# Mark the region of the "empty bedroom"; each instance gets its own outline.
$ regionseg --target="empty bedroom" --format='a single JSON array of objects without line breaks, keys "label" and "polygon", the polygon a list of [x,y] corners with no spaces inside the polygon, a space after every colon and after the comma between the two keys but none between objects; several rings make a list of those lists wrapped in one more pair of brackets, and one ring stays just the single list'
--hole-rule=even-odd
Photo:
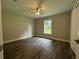
[{"label": "empty bedroom", "polygon": [[79,0],[0,0],[0,59],[79,59]]}]

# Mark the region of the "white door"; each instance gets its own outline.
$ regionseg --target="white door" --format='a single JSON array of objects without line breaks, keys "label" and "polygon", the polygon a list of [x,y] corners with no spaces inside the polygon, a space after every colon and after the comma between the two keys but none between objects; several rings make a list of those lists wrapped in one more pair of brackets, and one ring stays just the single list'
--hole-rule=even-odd
[{"label": "white door", "polygon": [[79,5],[77,8],[72,11],[72,15],[71,24],[71,46],[76,55],[76,59],[79,59],[79,44],[76,43],[75,40],[79,40]]},{"label": "white door", "polygon": [[0,59],[3,59],[3,52],[2,45],[3,47],[2,36],[2,24],[1,13],[1,0],[0,1]]}]

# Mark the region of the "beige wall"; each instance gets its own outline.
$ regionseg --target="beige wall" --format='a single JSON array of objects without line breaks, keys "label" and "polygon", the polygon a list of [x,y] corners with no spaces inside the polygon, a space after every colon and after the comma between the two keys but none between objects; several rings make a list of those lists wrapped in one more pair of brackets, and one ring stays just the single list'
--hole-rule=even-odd
[{"label": "beige wall", "polygon": [[[47,37],[50,38],[57,38],[65,40],[69,40],[70,38],[69,39],[70,35],[70,12],[64,12],[66,13],[62,13],[57,15],[52,16],[39,19],[36,19],[35,22],[35,30],[34,35]],[[52,22],[52,34],[50,35],[44,34],[43,32],[44,20],[50,20],[51,18]]]},{"label": "beige wall", "polygon": [[3,21],[2,19],[3,23],[3,40],[4,42],[16,39],[21,39],[25,38],[32,37],[33,25],[33,20],[30,18],[20,15],[10,12],[6,11],[4,11],[3,10],[2,15]]}]

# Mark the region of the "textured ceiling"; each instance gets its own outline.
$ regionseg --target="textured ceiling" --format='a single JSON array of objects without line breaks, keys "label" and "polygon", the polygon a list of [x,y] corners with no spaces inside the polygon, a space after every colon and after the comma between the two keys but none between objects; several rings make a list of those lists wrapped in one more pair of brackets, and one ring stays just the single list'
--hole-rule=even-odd
[{"label": "textured ceiling", "polygon": [[38,3],[37,1],[39,0],[17,0],[17,2],[14,2],[14,0],[2,0],[2,6],[3,10],[6,10],[10,11],[23,15],[33,18],[37,18],[44,17],[56,14],[68,11],[72,10],[74,4],[74,0],[42,0],[42,5],[41,3],[42,11],[43,11],[41,15],[39,15],[39,16],[32,12],[30,11],[33,11],[29,9],[33,9],[37,7]]}]

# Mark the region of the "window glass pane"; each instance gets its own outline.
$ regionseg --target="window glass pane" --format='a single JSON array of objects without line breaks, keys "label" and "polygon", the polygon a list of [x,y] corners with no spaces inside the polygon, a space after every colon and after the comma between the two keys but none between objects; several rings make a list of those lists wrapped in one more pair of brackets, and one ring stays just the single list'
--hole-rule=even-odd
[{"label": "window glass pane", "polygon": [[52,32],[51,33],[52,29],[51,26],[52,28],[52,21],[50,20],[45,20],[44,23],[44,33],[47,34],[51,34]]}]

